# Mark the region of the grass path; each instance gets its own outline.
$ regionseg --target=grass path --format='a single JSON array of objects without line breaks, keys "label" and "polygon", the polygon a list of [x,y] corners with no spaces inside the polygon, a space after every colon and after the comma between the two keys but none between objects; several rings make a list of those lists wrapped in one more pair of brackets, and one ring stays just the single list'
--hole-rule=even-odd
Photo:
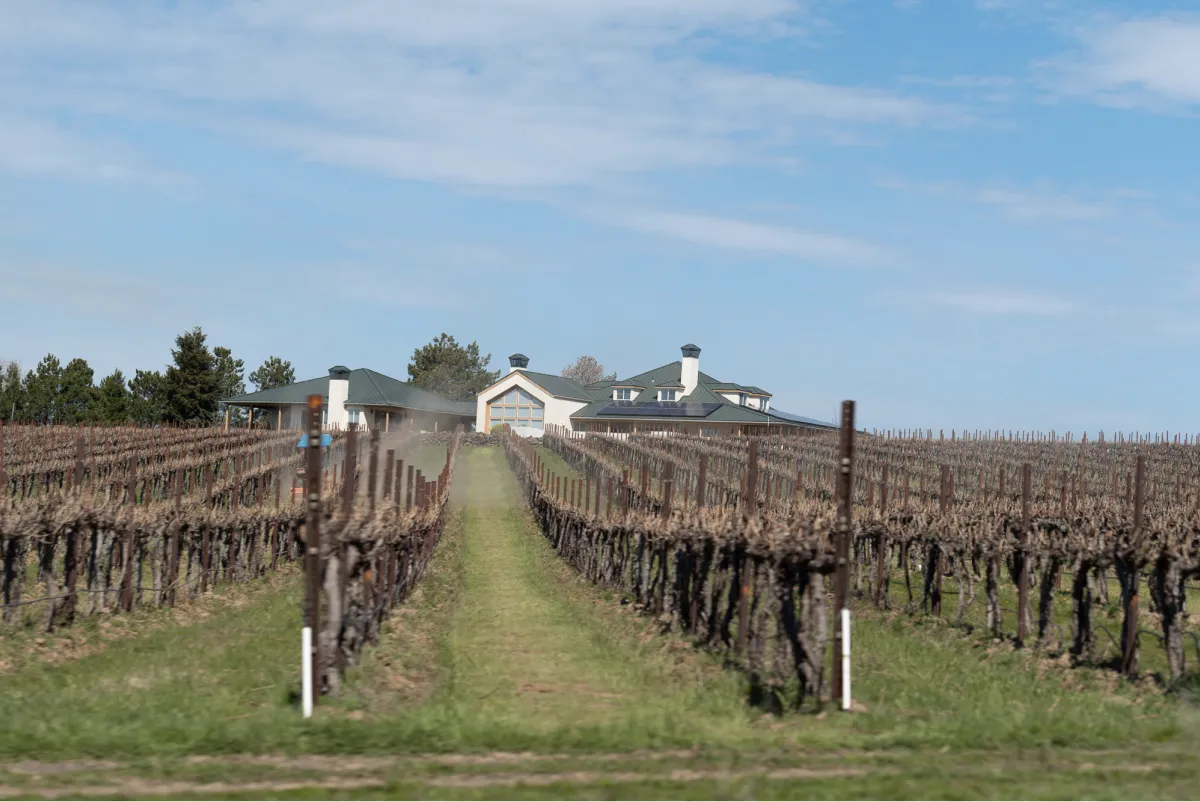
[{"label": "grass path", "polygon": [[634,623],[599,611],[597,594],[558,561],[548,543],[537,533],[500,449],[470,449],[456,475],[460,496],[466,503],[463,531],[463,572],[456,614],[441,649],[446,681],[438,701],[452,708],[470,727],[522,733],[596,745],[619,744],[632,737],[646,746],[646,733],[661,734],[666,740],[717,734],[727,739],[751,734],[751,717],[741,702],[739,683],[708,661],[687,652],[664,652],[662,643],[639,638],[643,631]]}]

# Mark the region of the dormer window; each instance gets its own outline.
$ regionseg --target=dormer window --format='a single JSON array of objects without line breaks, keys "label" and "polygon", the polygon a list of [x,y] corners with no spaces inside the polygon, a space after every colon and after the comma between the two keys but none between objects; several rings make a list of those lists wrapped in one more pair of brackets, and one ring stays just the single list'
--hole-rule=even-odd
[{"label": "dormer window", "polygon": [[748,405],[748,397],[746,393],[739,393],[738,397],[738,401],[739,405],[743,405],[744,406]]},{"label": "dormer window", "polygon": [[632,389],[624,388],[626,389],[615,389],[613,398],[617,401],[628,401],[632,400]]},{"label": "dormer window", "polygon": [[659,391],[659,401],[676,401],[677,390],[673,389],[663,389]]}]

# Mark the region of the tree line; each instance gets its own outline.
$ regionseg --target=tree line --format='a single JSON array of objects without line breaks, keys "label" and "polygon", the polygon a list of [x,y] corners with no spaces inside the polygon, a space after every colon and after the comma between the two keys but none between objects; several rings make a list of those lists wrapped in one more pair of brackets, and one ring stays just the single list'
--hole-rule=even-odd
[{"label": "tree line", "polygon": [[[83,423],[154,425],[164,423],[210,424],[220,420],[225,411],[222,399],[246,393],[244,362],[223,346],[208,348],[207,337],[199,326],[176,337],[171,362],[162,370],[138,370],[129,378],[118,368],[95,384],[94,372],[85,359],[75,358],[64,364],[52,353],[23,375],[18,364],[9,362],[0,376],[0,418],[7,422],[73,425]],[[294,383],[295,377],[291,363],[273,355],[247,377],[259,391]],[[230,422],[243,422],[246,414],[241,408],[229,408]]]},{"label": "tree line", "polygon": [[[49,354],[23,376],[17,363],[0,363],[0,420],[15,423],[56,424],[74,425],[83,423],[156,425],[162,423],[210,424],[222,420],[226,412],[223,400],[247,393],[244,363],[223,346],[207,347],[207,335],[198,327],[176,336],[171,363],[162,370],[138,370],[129,378],[119,368],[96,383],[94,372],[85,359],[75,358],[63,365],[57,356]],[[410,383],[453,400],[472,400],[500,377],[500,371],[486,370],[492,354],[482,354],[476,341],[461,346],[453,336],[443,333],[415,351],[407,368]],[[272,355],[247,377],[259,392],[296,382],[292,363]],[[560,373],[585,385],[595,381],[616,379],[593,356],[582,356]],[[232,406],[228,410],[230,425],[245,423],[246,411]]]}]

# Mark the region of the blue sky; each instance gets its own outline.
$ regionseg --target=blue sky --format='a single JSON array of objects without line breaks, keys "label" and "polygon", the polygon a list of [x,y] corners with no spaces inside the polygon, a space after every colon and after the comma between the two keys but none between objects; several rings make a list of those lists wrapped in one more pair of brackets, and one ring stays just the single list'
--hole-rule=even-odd
[{"label": "blue sky", "polygon": [[1200,430],[1190,400],[1199,392],[1200,294],[1200,15],[1159,2],[683,0],[247,0],[243,2],[0,0],[0,336],[0,357],[32,366],[46,353],[86,357],[98,373],[163,366],[176,333],[198,324],[253,368],[271,353],[291,360],[304,378],[341,363],[402,376],[412,350],[443,331],[478,342],[499,369],[514,350],[531,356],[531,368],[554,373],[584,352],[626,376],[678,358],[681,343],[700,344],[702,371],[771,390],[779,409],[829,419],[842,398],[855,398],[866,427]]}]

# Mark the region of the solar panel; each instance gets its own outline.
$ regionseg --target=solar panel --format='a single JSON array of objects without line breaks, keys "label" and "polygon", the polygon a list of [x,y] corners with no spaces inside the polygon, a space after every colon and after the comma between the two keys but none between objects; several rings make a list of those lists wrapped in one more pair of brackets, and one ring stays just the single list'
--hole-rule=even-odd
[{"label": "solar panel", "polygon": [[770,409],[769,414],[775,417],[792,422],[803,423],[830,428],[836,428],[837,424],[818,420],[781,411],[776,409]]},{"label": "solar panel", "polygon": [[638,417],[639,416],[701,418],[706,417],[721,407],[721,403],[702,403],[659,401],[650,401],[646,402],[615,402],[600,410],[599,415]]}]

